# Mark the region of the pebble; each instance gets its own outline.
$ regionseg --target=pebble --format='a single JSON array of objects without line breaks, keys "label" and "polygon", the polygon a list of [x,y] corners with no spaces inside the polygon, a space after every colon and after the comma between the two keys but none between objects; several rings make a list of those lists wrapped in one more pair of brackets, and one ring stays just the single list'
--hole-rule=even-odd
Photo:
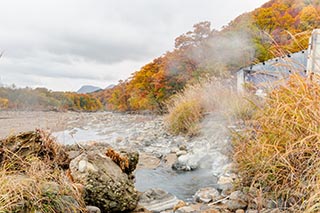
[{"label": "pebble", "polygon": [[179,201],[176,196],[173,195],[163,190],[159,189],[149,189],[141,195],[139,201],[138,205],[139,205],[145,208],[150,211],[155,212],[159,212],[174,208],[179,202]]},{"label": "pebble", "polygon": [[101,211],[98,207],[92,206],[86,206],[86,209],[88,213],[101,213]]},{"label": "pebble", "polygon": [[198,190],[195,194],[194,196],[194,200],[197,202],[208,203],[212,201],[215,201],[221,198],[218,190],[212,187],[206,187],[208,188],[203,188]]},{"label": "pebble", "polygon": [[183,150],[176,152],[176,156],[179,157],[183,155],[186,155],[187,153],[187,151]]},{"label": "pebble", "polygon": [[240,191],[234,191],[236,192],[232,192],[229,197],[229,200],[224,201],[224,203],[227,207],[228,209],[232,211],[236,211],[238,209],[243,209],[247,207],[247,197]]}]

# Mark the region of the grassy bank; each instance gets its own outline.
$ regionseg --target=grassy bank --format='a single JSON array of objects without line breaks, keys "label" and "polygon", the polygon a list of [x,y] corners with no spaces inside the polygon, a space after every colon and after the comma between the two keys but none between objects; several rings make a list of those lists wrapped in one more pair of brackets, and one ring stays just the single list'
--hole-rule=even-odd
[{"label": "grassy bank", "polygon": [[174,134],[183,134],[191,136],[195,135],[199,133],[199,126],[201,121],[206,114],[214,112],[218,112],[222,114],[227,118],[231,120],[247,120],[251,118],[256,107],[255,104],[256,98],[252,98],[250,94],[244,95],[238,95],[234,88],[231,87],[232,79],[227,80],[215,79],[207,79],[195,84],[187,85],[183,91],[173,96],[167,103],[168,113],[166,117],[166,123],[170,132]]},{"label": "grassy bank", "polygon": [[320,196],[319,190],[320,186],[320,175],[319,171],[320,161],[320,90],[319,79],[310,80],[299,76],[291,76],[287,84],[275,89],[269,94],[263,107],[256,110],[253,117],[254,122],[241,134],[234,136],[234,159],[241,178],[239,185],[240,188],[247,188],[253,193],[252,196],[261,198],[259,205],[263,206],[265,201],[270,200],[277,206],[282,207],[293,207],[305,212],[320,212],[319,206]]}]

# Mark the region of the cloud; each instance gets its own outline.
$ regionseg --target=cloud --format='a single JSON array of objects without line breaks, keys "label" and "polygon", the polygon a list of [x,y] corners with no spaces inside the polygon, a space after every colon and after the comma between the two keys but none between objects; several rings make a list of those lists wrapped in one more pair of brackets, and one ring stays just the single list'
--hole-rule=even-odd
[{"label": "cloud", "polygon": [[[73,90],[76,86],[72,82],[65,85],[60,83],[61,79],[75,80],[78,84],[87,81],[102,84],[102,81],[115,83],[120,79],[128,78],[132,73],[154,58],[173,48],[174,38],[192,29],[192,25],[201,21],[210,20],[215,28],[220,28],[241,13],[252,9],[262,4],[264,0],[253,1],[249,0],[242,1],[232,0],[223,1],[201,0],[197,1],[187,0],[137,0],[133,1],[127,0],[57,0],[53,1],[47,0],[30,0],[26,1],[12,0],[1,2],[0,13],[0,49],[5,51],[4,57],[0,59],[0,75],[7,84],[15,83],[19,86],[35,86],[42,82],[48,82],[48,87],[60,89]],[[34,76],[32,79],[26,76]]]}]

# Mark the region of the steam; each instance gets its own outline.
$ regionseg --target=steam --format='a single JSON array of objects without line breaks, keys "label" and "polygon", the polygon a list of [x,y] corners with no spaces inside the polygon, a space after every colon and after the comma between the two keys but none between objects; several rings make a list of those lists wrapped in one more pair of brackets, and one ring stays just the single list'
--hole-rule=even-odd
[{"label": "steam", "polygon": [[[200,64],[200,67],[204,67],[215,74],[215,71],[218,75],[221,72],[229,72],[233,70],[226,70],[229,69],[237,69],[241,67],[246,66],[252,62],[254,58],[255,51],[250,35],[245,32],[235,32],[231,33],[228,33],[217,35],[211,38],[203,44],[201,48],[194,49],[190,57],[198,63]],[[203,57],[199,57],[200,54]]]},{"label": "steam", "polygon": [[255,53],[255,48],[252,41],[252,37],[249,33],[244,31],[228,32],[223,31],[214,33],[204,40],[197,43],[195,40],[191,48],[184,50],[182,54],[182,59],[174,59],[169,62],[169,72],[171,75],[182,74],[189,68],[194,69],[193,71],[203,71],[218,77],[224,77],[229,76],[232,71],[235,71],[252,63]]}]

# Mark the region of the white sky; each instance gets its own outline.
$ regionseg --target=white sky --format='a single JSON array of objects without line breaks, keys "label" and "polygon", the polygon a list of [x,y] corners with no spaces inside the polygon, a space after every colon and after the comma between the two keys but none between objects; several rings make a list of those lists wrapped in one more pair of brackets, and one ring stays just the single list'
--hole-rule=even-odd
[{"label": "white sky", "polygon": [[226,0],[222,1],[208,0],[76,0],[0,0],[0,51],[4,51],[4,55],[0,60],[0,81],[6,85],[14,84],[20,87],[46,87],[52,90],[70,90],[74,91],[87,84],[104,88],[111,84],[115,84],[121,79],[125,79],[145,64],[169,50],[173,49],[174,39],[180,35],[192,29],[193,25],[201,21],[210,21],[214,29],[219,29],[244,12],[248,12],[262,5],[267,0]]}]

